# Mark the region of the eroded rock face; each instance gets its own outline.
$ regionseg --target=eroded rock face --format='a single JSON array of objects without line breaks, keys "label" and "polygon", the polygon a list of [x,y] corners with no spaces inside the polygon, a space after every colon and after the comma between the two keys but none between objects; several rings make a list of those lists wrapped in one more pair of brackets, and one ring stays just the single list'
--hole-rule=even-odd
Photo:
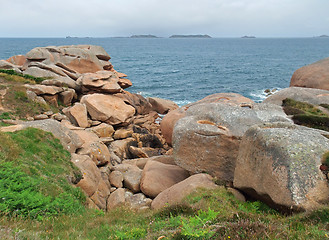
[{"label": "eroded rock face", "polygon": [[80,102],[86,105],[88,112],[93,120],[97,120],[103,122],[113,125],[121,124],[127,122],[135,113],[135,108],[125,103],[122,99],[112,95],[96,94],[87,95],[83,96]]},{"label": "eroded rock face", "polygon": [[292,99],[296,101],[305,102],[313,105],[328,104],[329,102],[329,91],[320,89],[309,88],[295,87],[290,87],[281,90],[268,97],[268,98],[263,101],[263,103],[267,103],[276,104],[281,106],[284,99],[288,98]]},{"label": "eroded rock face", "polygon": [[159,194],[157,196],[152,202],[151,207],[153,209],[158,209],[162,208],[166,206],[170,206],[179,203],[185,197],[193,192],[199,188],[214,189],[218,186],[214,182],[213,184],[212,178],[210,175],[206,174],[196,174],[182,181],[163,191]]},{"label": "eroded rock face", "polygon": [[317,131],[290,124],[281,124],[267,124],[251,127],[245,134],[241,142],[234,177],[234,187],[248,194],[256,199],[262,200],[268,204],[284,211],[312,209],[319,207],[319,204],[329,202],[329,186],[324,173],[320,171],[321,159],[323,154],[329,150],[329,140]]},{"label": "eroded rock face", "polygon": [[329,58],[326,58],[314,63],[300,68],[295,71],[291,79],[290,86],[291,87],[298,87],[315,88],[320,89],[329,90]]},{"label": "eroded rock face", "polygon": [[233,177],[240,141],[245,132],[253,125],[268,122],[291,122],[283,111],[281,107],[269,104],[239,104],[228,102],[224,103],[204,103],[193,105],[185,112],[186,116],[178,121],[175,126],[173,136],[173,140],[174,156],[176,164],[194,173],[206,172],[224,181],[233,181]]},{"label": "eroded rock face", "polygon": [[61,65],[60,67],[64,70],[73,73],[77,73],[96,72],[104,69],[104,67],[111,64],[107,61],[111,58],[105,51],[102,47],[98,46],[86,45],[74,45],[70,46],[46,47],[38,47],[33,49],[26,54],[27,61],[25,64],[27,69],[31,63],[38,62],[42,62],[43,64],[56,66]]}]

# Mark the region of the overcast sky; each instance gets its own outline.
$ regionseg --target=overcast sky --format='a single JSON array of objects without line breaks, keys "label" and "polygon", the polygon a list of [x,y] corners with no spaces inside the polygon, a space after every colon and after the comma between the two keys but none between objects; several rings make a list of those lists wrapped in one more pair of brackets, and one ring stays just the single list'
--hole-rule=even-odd
[{"label": "overcast sky", "polygon": [[325,34],[329,35],[329,0],[0,0],[0,20],[1,24],[0,37],[55,37],[76,36],[83,37],[87,36],[98,37],[129,36],[135,34],[154,34],[158,36],[166,37],[175,34],[208,34],[214,37],[239,37],[245,35],[253,35],[259,37],[310,37]]}]

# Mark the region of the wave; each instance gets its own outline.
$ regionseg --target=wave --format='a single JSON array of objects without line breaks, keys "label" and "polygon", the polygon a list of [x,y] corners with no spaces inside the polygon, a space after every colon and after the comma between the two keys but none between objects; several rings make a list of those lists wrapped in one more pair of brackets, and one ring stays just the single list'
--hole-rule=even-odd
[{"label": "wave", "polygon": [[[271,90],[272,89],[266,89],[256,90],[252,92],[249,94],[251,98],[251,100],[252,100],[256,102],[261,102],[274,93],[282,89],[280,88],[275,88]],[[271,91],[269,93],[268,90],[270,90]]]}]

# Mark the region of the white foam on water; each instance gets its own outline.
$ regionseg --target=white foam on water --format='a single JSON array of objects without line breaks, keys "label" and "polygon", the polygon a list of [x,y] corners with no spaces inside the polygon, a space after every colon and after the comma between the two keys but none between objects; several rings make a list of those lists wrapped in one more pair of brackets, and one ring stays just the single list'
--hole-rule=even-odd
[{"label": "white foam on water", "polygon": [[192,101],[188,100],[179,100],[174,102],[179,106],[180,107],[181,107],[190,103],[192,103]]},{"label": "white foam on water", "polygon": [[[270,94],[265,92],[265,90],[268,90],[266,89],[256,90],[250,93],[250,97],[251,96],[253,101],[257,102],[261,102],[271,95],[280,90],[280,88],[273,88],[275,89],[271,89],[270,88],[271,92]],[[276,91],[273,91],[274,90]]]}]

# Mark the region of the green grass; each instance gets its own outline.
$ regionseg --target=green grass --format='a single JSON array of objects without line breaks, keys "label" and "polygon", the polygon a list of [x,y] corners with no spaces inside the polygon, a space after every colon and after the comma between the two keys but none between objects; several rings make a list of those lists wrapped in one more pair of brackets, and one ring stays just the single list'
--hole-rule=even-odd
[{"label": "green grass", "polygon": [[[283,100],[283,109],[287,115],[292,115],[292,120],[297,124],[313,128],[329,131],[329,116],[318,109],[314,106],[310,104],[303,102],[296,101],[292,99],[286,98],[288,99]],[[326,105],[322,105],[323,107],[327,107]]]},{"label": "green grass", "polygon": [[329,206],[314,212],[297,214],[292,216],[283,216],[259,202],[250,202],[244,203],[237,201],[223,186],[216,190],[200,190],[186,198],[181,204],[156,211],[149,210],[143,211],[137,211],[122,207],[107,213],[96,210],[87,210],[80,214],[56,216],[39,221],[29,219],[11,218],[0,218],[0,228],[9,230],[11,237],[21,231],[18,235],[21,239],[157,239],[162,236],[166,239],[279,239],[328,239],[329,229],[328,221],[329,215]]},{"label": "green grass", "polygon": [[84,209],[83,205],[85,198],[81,190],[72,186],[68,179],[74,179],[80,176],[80,171],[70,162],[70,153],[63,148],[58,139],[55,139],[52,134],[37,129],[30,128],[14,133],[0,133],[0,215],[14,217],[16,216],[41,220],[47,217],[65,214],[81,213]]},{"label": "green grass", "polygon": [[[26,89],[24,86],[18,85],[9,85],[7,94],[4,96],[3,103],[6,109],[10,109],[10,116],[2,116],[5,117],[14,119],[16,118],[25,119],[30,116],[31,117],[42,113],[51,110],[58,113],[59,109],[53,106],[51,106],[39,103],[29,100],[26,93]],[[2,112],[0,116],[4,114],[8,114],[7,113],[3,113]]]},{"label": "green grass", "polygon": [[40,83],[47,78],[35,77],[30,75],[18,73],[13,70],[10,70],[0,69],[0,73],[2,73],[0,76],[4,77],[6,80],[10,81],[26,83]]}]

